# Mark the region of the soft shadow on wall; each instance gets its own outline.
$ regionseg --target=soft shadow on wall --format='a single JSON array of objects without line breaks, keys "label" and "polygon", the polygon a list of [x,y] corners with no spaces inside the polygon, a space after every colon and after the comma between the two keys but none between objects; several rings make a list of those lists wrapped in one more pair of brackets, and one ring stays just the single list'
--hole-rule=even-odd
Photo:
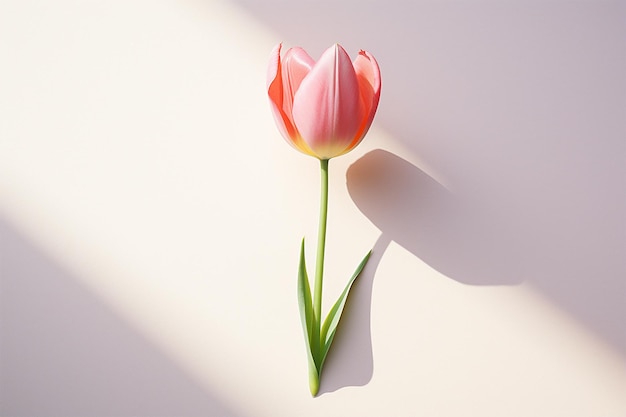
[{"label": "soft shadow on wall", "polygon": [[146,339],[126,323],[79,283],[73,275],[57,265],[20,235],[18,231],[0,218],[0,414],[8,416],[132,416],[237,416],[197,383]]},{"label": "soft shadow on wall", "polygon": [[[596,263],[593,242],[571,240],[581,227],[571,231],[572,225],[561,221],[563,213],[560,207],[543,206],[543,218],[527,217],[525,206],[491,207],[492,200],[476,199],[452,193],[411,163],[387,151],[376,150],[367,154],[352,165],[347,174],[348,188],[354,201],[362,212],[381,230],[384,241],[394,241],[449,278],[471,285],[489,285],[515,284],[526,280],[545,290],[570,311],[575,316],[620,349],[624,348],[622,318],[623,314],[624,283],[619,267],[622,260],[616,253],[607,253],[605,265]],[[618,247],[620,241],[608,242]]]},{"label": "soft shadow on wall", "polygon": [[526,249],[533,245],[527,241],[525,227],[515,229],[496,213],[489,213],[473,202],[457,196],[420,169],[402,158],[384,150],[375,150],[365,155],[351,166],[347,173],[348,189],[353,200],[362,212],[381,230],[384,242],[394,241],[447,277],[469,285],[507,285],[520,283],[526,274],[524,270],[529,264],[529,254]]},{"label": "soft shadow on wall", "polygon": [[[441,1],[329,1],[231,0],[283,35],[286,46],[301,45],[316,58],[332,43],[339,42],[353,55],[360,47],[374,53],[382,68],[383,86],[379,111],[375,122],[419,157],[421,169],[445,180],[450,192],[403,159],[377,151],[356,162],[348,174],[348,187],[358,207],[391,238],[450,278],[468,284],[514,284],[526,280],[575,318],[626,355],[626,332],[622,323],[626,313],[626,190],[623,183],[626,176],[626,126],[622,120],[626,103],[626,3],[614,2]],[[372,191],[373,187],[396,203],[389,207]],[[367,170],[378,170],[377,178]]]},{"label": "soft shadow on wall", "polygon": [[393,153],[378,149],[368,153],[351,165],[347,173],[347,186],[351,197],[361,212],[373,222],[381,233],[373,248],[371,259],[355,284],[342,320],[335,344],[330,352],[321,388],[321,393],[332,392],[347,386],[363,386],[371,380],[374,365],[371,336],[371,304],[373,283],[377,268],[389,244],[395,242],[447,277],[469,285],[514,285],[520,283],[527,275],[532,256],[529,250],[533,245],[533,237],[527,234],[525,225],[510,224],[501,216],[485,211],[475,202],[456,195],[419,168]]},{"label": "soft shadow on wall", "polygon": [[371,304],[374,278],[379,264],[390,242],[386,235],[382,235],[373,245],[371,255],[366,266],[352,287],[346,307],[342,315],[338,330],[324,367],[320,388],[320,394],[330,393],[349,386],[363,386],[369,383],[373,375],[374,366],[371,327]]}]

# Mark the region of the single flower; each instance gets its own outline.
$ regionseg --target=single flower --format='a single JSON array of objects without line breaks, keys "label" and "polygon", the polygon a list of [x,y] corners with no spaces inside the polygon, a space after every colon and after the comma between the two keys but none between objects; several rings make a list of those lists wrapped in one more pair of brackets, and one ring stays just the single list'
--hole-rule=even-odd
[{"label": "single flower", "polygon": [[328,203],[328,172],[330,159],[348,152],[358,145],[368,131],[376,112],[380,96],[381,80],[378,64],[372,55],[365,51],[360,51],[353,63],[343,47],[336,44],[324,52],[317,63],[301,48],[292,48],[281,58],[281,44],[273,49],[268,70],[267,85],[272,111],[278,127],[284,138],[299,151],[319,159],[321,172],[321,193],[316,265],[314,286],[312,292],[305,261],[304,238],[301,246],[298,273],[298,301],[307,350],[309,366],[309,384],[311,393],[314,397],[319,392],[321,375],[325,360],[333,341],[350,289],[368,261],[371,251],[364,257],[335,303],[324,317],[322,313],[322,294]]},{"label": "single flower", "polygon": [[289,49],[281,58],[281,43],[273,49],[268,70],[267,83],[268,92],[274,117],[281,134],[297,150],[320,159],[329,159],[347,153],[359,144],[369,129],[377,109],[380,96],[381,80],[379,67],[374,57],[368,52],[361,50],[354,62],[340,45],[336,44],[327,49],[316,63],[304,49],[298,47]]}]

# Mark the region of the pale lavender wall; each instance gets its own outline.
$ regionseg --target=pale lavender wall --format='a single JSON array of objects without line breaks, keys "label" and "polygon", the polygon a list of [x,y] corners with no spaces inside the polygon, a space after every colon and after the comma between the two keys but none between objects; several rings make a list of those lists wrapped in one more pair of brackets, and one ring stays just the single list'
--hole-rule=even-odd
[{"label": "pale lavender wall", "polygon": [[4,416],[94,416],[237,416],[208,392],[152,343],[146,339],[86,288],[70,273],[50,259],[6,222],[0,218],[0,413]]},{"label": "pale lavender wall", "polygon": [[[514,285],[528,282],[579,323],[626,356],[626,333],[622,322],[626,314],[626,224],[626,9],[622,2],[562,1],[452,1],[292,1],[232,0],[251,15],[283,36],[286,46],[303,45],[316,57],[333,42],[340,42],[352,53],[363,47],[378,57],[383,73],[383,92],[376,126],[404,144],[425,163],[419,167],[385,150],[369,153],[350,166],[346,180],[352,201],[383,233],[375,249],[383,249],[393,240],[448,278],[469,285]],[[0,413],[13,416],[206,415],[232,416],[237,415],[108,306],[6,220],[0,218]],[[369,383],[373,370],[369,315],[374,275],[370,271],[356,293],[336,345],[345,349],[330,357],[325,391]],[[385,252],[377,250],[371,264],[375,267]],[[441,178],[447,188],[432,178]]]},{"label": "pale lavender wall", "polygon": [[283,36],[286,46],[303,45],[316,59],[325,48],[338,41],[353,55],[360,47],[375,54],[383,73],[383,91],[376,123],[414,151],[433,175],[444,178],[452,191],[448,191],[421,170],[396,156],[378,151],[356,162],[346,178],[355,203],[386,235],[450,278],[470,285],[513,284],[528,280],[564,310],[626,354],[626,332],[622,323],[626,313],[626,114],[626,4],[616,1],[360,1],[236,1]]}]

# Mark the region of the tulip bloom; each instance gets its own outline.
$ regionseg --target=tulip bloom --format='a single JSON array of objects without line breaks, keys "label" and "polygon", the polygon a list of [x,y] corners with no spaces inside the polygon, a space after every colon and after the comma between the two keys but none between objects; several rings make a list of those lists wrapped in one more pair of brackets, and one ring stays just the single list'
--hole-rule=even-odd
[{"label": "tulip bloom", "polygon": [[372,55],[362,49],[353,63],[341,45],[336,44],[325,51],[316,63],[303,48],[290,48],[282,59],[280,43],[272,50],[267,79],[268,94],[275,120],[282,135],[297,150],[320,159],[329,159],[347,153],[359,144],[367,132],[375,115],[380,97],[381,79],[378,64]]},{"label": "tulip bloom", "polygon": [[280,132],[288,142],[299,151],[319,159],[321,170],[321,192],[315,280],[315,286],[312,294],[305,262],[304,238],[301,245],[298,275],[298,301],[309,361],[309,386],[313,396],[318,394],[322,369],[336,332],[351,287],[367,263],[371,252],[364,257],[341,294],[324,319],[322,315],[322,293],[328,202],[328,168],[330,159],[348,152],[358,145],[368,131],[376,112],[380,96],[381,81],[379,67],[373,56],[362,50],[353,63],[343,48],[337,44],[325,51],[317,63],[301,48],[292,48],[281,58],[281,44],[273,49],[268,70],[267,85],[272,111]]}]

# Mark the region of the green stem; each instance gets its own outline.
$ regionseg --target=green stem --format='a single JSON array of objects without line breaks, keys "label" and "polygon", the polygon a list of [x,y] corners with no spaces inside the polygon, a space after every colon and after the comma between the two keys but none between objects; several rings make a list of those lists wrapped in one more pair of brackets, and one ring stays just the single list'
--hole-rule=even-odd
[{"label": "green stem", "polygon": [[316,271],[314,293],[314,313],[318,327],[318,334],[321,327],[322,319],[322,289],[323,283],[324,261],[327,219],[328,199],[328,159],[320,159],[321,177],[321,186],[320,209],[318,236],[318,241],[316,265]]}]

